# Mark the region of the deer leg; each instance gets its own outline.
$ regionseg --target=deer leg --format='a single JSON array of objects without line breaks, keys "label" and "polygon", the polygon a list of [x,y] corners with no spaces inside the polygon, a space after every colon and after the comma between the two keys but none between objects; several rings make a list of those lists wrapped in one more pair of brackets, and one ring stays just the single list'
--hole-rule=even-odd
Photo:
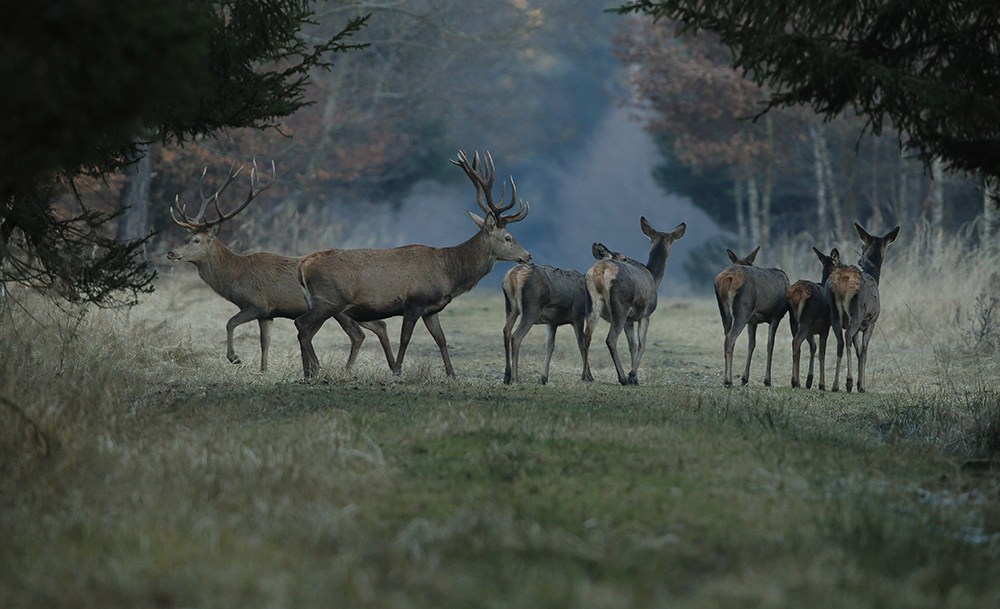
[{"label": "deer leg", "polygon": [[[510,340],[511,364],[512,369],[511,382],[518,382],[519,351],[523,340],[529,332],[531,328],[538,319],[541,313],[540,307],[529,307],[522,310],[520,322],[517,328],[512,332]],[[543,376],[543,385],[547,380],[547,366],[546,372]]]},{"label": "deer leg", "polygon": [[584,340],[584,345],[582,350],[583,366],[583,380],[590,382],[594,380],[590,372],[589,361],[589,351],[593,335],[597,322],[600,317],[603,303],[600,299],[594,299],[591,314],[587,317]]},{"label": "deer leg", "polygon": [[587,341],[585,335],[585,322],[582,320],[576,320],[572,323],[583,363],[583,367],[581,379],[584,381],[593,381],[593,377],[587,361]]},{"label": "deer leg", "polygon": [[825,390],[825,356],[828,338],[828,331],[820,333],[819,338],[819,382],[818,389],[822,391]]},{"label": "deer leg", "polygon": [[856,351],[857,335],[858,329],[852,325],[845,333],[847,368],[845,383],[846,390],[849,394],[851,392],[854,384],[854,379],[852,373],[852,345]]},{"label": "deer leg", "polygon": [[874,322],[863,331],[858,352],[857,392],[862,393],[866,391],[866,380],[867,358],[869,342],[874,330]]},{"label": "deer leg", "polygon": [[[800,388],[800,367],[801,345],[804,338],[797,333],[792,335],[792,365],[791,388]],[[812,380],[812,373],[810,368],[810,373],[805,384],[808,389]]]},{"label": "deer leg", "polygon": [[841,315],[839,311],[834,311],[831,317],[831,324],[837,343],[837,361],[834,380],[831,390],[833,392],[839,392],[839,382],[845,343]]},{"label": "deer leg", "polygon": [[270,340],[270,332],[273,319],[262,318],[258,320],[260,335],[261,357],[261,372],[266,372],[268,363],[268,355]]},{"label": "deer leg", "polygon": [[554,324],[550,324],[547,326],[546,349],[546,354],[544,363],[543,372],[541,379],[541,384],[545,385],[548,381],[550,368],[550,362],[554,351],[555,341],[558,326]]},{"label": "deer leg", "polygon": [[451,363],[445,336],[441,327],[437,313],[434,313],[423,316],[423,320],[426,327],[435,341],[441,353],[447,376],[451,378],[457,378]]},{"label": "deer leg", "polygon": [[735,344],[738,337],[745,327],[745,322],[737,322],[733,319],[725,336],[724,346],[725,366],[724,379],[723,383],[725,387],[731,387],[733,383],[733,361]]},{"label": "deer leg", "polygon": [[773,351],[776,333],[781,321],[780,318],[768,324],[768,339],[766,359],[766,367],[764,385],[768,387],[772,385],[771,373],[772,367]]},{"label": "deer leg", "polygon": [[646,345],[646,340],[650,318],[646,317],[639,320],[637,326],[637,349],[633,364],[633,368],[629,376],[631,383],[638,385],[638,380],[637,371],[641,364],[641,360],[644,354]]},{"label": "deer leg", "polygon": [[395,361],[387,331],[386,323],[382,320],[376,320],[368,322],[359,322],[360,326],[367,329],[376,335],[383,349],[389,368],[392,369]]},{"label": "deer leg", "polygon": [[741,378],[741,384],[744,386],[748,385],[752,358],[753,353],[755,349],[757,324],[755,323],[747,323],[748,345],[748,353],[745,365],[745,369],[742,377]]},{"label": "deer leg", "polygon": [[807,338],[810,352],[809,369],[806,382],[806,388],[809,389],[812,387],[814,378],[814,371],[817,347],[815,337],[810,333]]},{"label": "deer leg", "polygon": [[625,326],[624,320],[617,317],[612,310],[611,321],[611,327],[606,339],[606,344],[612,357],[617,373],[620,384],[624,385],[628,384],[628,380],[625,374],[622,366],[617,348],[617,341]]},{"label": "deer leg", "polygon": [[510,384],[517,381],[513,367],[511,346],[512,332],[515,323],[520,312],[516,304],[512,302],[505,292],[505,300],[506,318],[503,330],[503,337],[505,353],[505,361],[504,384]]},{"label": "deer leg", "polygon": [[631,369],[627,378],[627,384],[638,384],[636,376],[635,377],[637,366],[636,361],[637,349],[638,347],[635,332],[635,323],[626,323],[624,329],[629,349]]},{"label": "deer leg", "polygon": [[233,343],[235,329],[240,325],[259,318],[258,313],[254,308],[247,308],[239,311],[238,313],[228,320],[226,327],[227,333],[227,356],[228,362],[239,365],[243,363],[235,353]]},{"label": "deer leg", "polygon": [[344,369],[348,370],[352,368],[365,337],[363,332],[359,324],[351,318],[342,313],[332,315],[348,336],[351,344],[349,356]]},{"label": "deer leg", "polygon": [[311,379],[320,367],[317,356],[312,344],[312,340],[323,324],[332,314],[329,310],[313,307],[294,321],[298,334],[303,365],[303,373],[306,380]]},{"label": "deer leg", "polygon": [[406,349],[411,338],[413,330],[420,315],[415,315],[411,312],[407,312],[403,317],[401,329],[399,349],[396,358],[395,364],[392,370],[393,376],[400,376]]}]

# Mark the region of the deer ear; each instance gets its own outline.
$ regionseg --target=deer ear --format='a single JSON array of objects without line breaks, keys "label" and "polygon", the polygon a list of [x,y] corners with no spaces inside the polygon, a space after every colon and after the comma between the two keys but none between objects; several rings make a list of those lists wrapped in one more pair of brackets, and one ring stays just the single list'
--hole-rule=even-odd
[{"label": "deer ear", "polygon": [[860,238],[867,244],[867,243],[874,238],[868,233],[855,221],[854,225],[858,233]]},{"label": "deer ear", "polygon": [[746,258],[745,260],[748,265],[752,265],[758,252],[759,252],[761,246],[758,245]]},{"label": "deer ear", "polygon": [[883,237],[886,246],[887,245],[895,240],[898,235],[900,229],[899,225],[892,230]]},{"label": "deer ear", "polygon": [[640,219],[640,226],[643,233],[651,240],[655,238],[658,234],[656,230],[651,226],[643,215]]},{"label": "deer ear", "polygon": [[731,249],[727,248],[726,251],[728,256],[733,264],[739,264],[740,260],[739,258]]},{"label": "deer ear", "polygon": [[468,211],[469,214],[476,227],[481,230],[484,226],[486,221],[481,217],[474,213],[470,211]]},{"label": "deer ear", "polygon": [[823,261],[826,257],[819,249],[814,246],[811,248],[820,260],[821,261]]},{"label": "deer ear", "polygon": [[836,247],[831,251],[830,258],[835,264],[839,264],[840,260],[840,256],[839,251]]},{"label": "deer ear", "polygon": [[685,234],[686,230],[686,223],[682,222],[673,230],[670,234],[672,241],[675,241],[679,239]]},{"label": "deer ear", "polygon": [[210,227],[206,232],[209,236],[213,237],[217,237],[221,229],[221,224],[217,224]]},{"label": "deer ear", "polygon": [[598,243],[593,243],[592,248],[592,254],[596,260],[602,260],[611,257],[611,253],[607,247],[602,244]]}]

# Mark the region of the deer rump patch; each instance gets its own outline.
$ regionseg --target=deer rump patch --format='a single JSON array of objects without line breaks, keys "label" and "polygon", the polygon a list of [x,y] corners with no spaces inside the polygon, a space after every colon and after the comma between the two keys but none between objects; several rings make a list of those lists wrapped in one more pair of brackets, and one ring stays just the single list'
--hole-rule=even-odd
[{"label": "deer rump patch", "polygon": [[861,273],[859,269],[851,267],[836,270],[829,276],[828,284],[836,302],[847,303],[856,295],[860,288],[861,282]]}]

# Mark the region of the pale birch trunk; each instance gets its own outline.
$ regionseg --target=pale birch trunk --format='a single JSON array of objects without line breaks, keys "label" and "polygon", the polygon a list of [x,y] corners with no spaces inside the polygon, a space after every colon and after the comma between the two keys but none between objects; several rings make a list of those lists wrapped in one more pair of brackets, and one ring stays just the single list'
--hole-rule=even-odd
[{"label": "pale birch trunk", "polygon": [[937,253],[942,250],[944,237],[944,181],[943,162],[940,157],[936,157],[932,162],[928,197],[930,222],[930,232],[932,252]]},{"label": "pale birch trunk", "polygon": [[149,145],[144,144],[138,147],[141,155],[137,161],[125,168],[124,172],[127,179],[119,198],[119,206],[125,209],[124,213],[119,219],[116,230],[116,237],[118,241],[125,241],[142,239],[148,236],[150,232],[149,215],[149,197],[152,175]]}]

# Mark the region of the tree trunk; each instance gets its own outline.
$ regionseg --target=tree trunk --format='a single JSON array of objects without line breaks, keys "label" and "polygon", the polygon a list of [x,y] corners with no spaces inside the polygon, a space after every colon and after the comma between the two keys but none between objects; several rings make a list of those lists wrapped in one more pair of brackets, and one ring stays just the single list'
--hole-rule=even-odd
[{"label": "tree trunk", "polygon": [[748,210],[751,246],[754,247],[761,245],[761,221],[759,192],[755,176],[751,173],[747,180],[747,188]]},{"label": "tree trunk", "polygon": [[149,200],[150,186],[152,177],[149,145],[142,145],[139,159],[125,169],[127,181],[121,192],[119,203],[120,207],[125,209],[125,213],[119,218],[116,237],[118,241],[124,241],[142,239],[148,236],[150,231],[149,216]]},{"label": "tree trunk", "polygon": [[824,157],[827,153],[825,139],[819,127],[815,125],[810,125],[810,134],[813,141],[814,169],[816,184],[816,202],[817,226],[815,237],[822,241],[831,232],[828,217],[828,205],[824,165]]},{"label": "tree trunk", "polygon": [[743,197],[743,178],[737,174],[734,178],[734,202],[736,215],[737,233],[741,255],[746,255],[742,252],[748,248],[748,235],[746,217],[744,210]]},{"label": "tree trunk", "polygon": [[998,219],[1000,219],[1000,178],[994,177],[986,177],[983,181],[983,210],[982,219],[980,227],[980,237],[983,244],[993,250],[998,234]]},{"label": "tree trunk", "polygon": [[928,197],[932,252],[939,253],[943,247],[944,215],[944,182],[943,163],[940,157],[936,157],[932,162]]}]

